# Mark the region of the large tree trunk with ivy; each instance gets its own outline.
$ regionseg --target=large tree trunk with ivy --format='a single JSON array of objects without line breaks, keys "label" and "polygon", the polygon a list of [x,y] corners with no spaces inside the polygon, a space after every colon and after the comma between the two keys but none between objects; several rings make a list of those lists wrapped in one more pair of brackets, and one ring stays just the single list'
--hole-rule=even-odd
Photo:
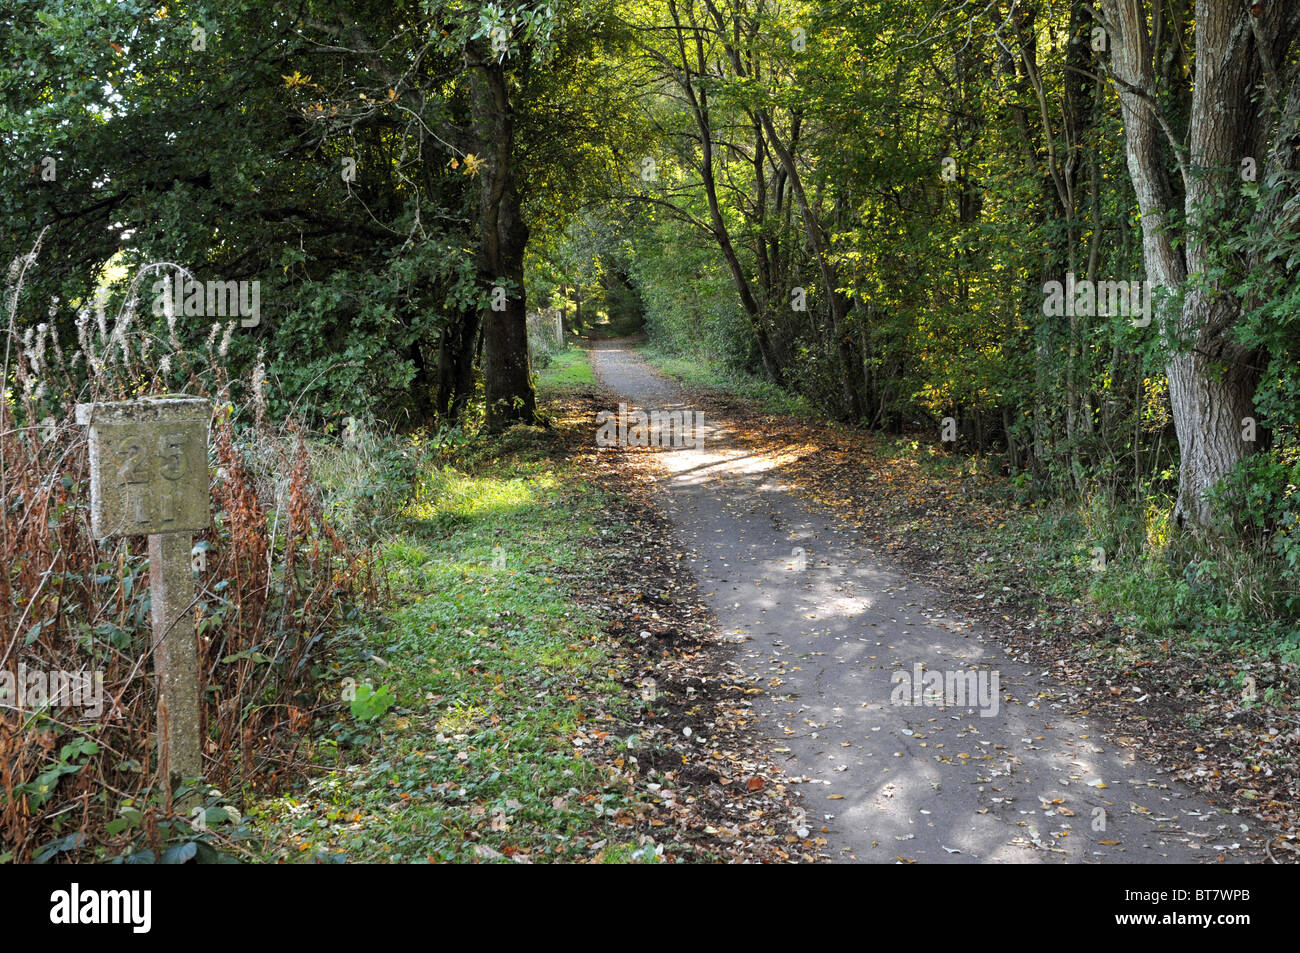
[{"label": "large tree trunk with ivy", "polygon": [[[1148,281],[1173,290],[1188,285],[1179,313],[1152,322],[1149,332],[1164,334],[1172,411],[1180,448],[1180,475],[1176,517],[1179,523],[1206,524],[1211,515],[1206,493],[1256,447],[1243,437],[1243,419],[1252,416],[1258,373],[1254,355],[1234,340],[1233,331],[1242,314],[1242,302],[1230,287],[1235,277],[1216,268],[1212,239],[1246,207],[1241,194],[1243,160],[1256,162],[1263,180],[1266,169],[1294,163],[1294,157],[1280,152],[1281,140],[1270,141],[1271,115],[1281,93],[1274,65],[1285,61],[1300,18],[1290,5],[1275,2],[1255,5],[1196,0],[1194,64],[1182,62],[1178,54],[1188,23],[1152,18],[1144,0],[1108,0],[1104,7],[1111,44],[1113,81],[1120,100],[1126,132],[1127,163],[1142,214],[1143,247]],[[1185,104],[1186,120],[1169,112],[1169,104]],[[1174,141],[1175,130],[1186,128],[1186,140]],[[1189,86],[1183,77],[1195,69]],[[1182,216],[1176,206],[1181,193]]]},{"label": "large tree trunk with ivy", "polygon": [[[491,58],[485,56],[473,70],[472,87],[475,132],[483,162],[480,174],[479,235],[476,266],[487,304],[481,309],[483,352],[482,362],[487,423],[490,430],[499,430],[515,422],[532,423],[536,420],[536,402],[529,369],[524,278],[524,257],[529,235],[523,214],[513,166],[514,120],[505,70]],[[495,288],[504,288],[504,310],[493,309],[502,303],[502,293]]]}]

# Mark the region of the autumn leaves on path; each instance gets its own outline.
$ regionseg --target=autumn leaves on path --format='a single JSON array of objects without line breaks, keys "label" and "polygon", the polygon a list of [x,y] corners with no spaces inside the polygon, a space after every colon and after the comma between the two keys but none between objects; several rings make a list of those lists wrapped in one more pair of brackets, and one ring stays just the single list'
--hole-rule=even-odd
[{"label": "autumn leaves on path", "polygon": [[780,440],[737,430],[652,369],[629,346],[611,340],[590,351],[594,371],[614,399],[647,411],[703,410],[702,444],[678,449],[610,447],[632,466],[648,468],[716,619],[716,637],[734,643],[734,657],[762,693],[754,696],[758,731],[802,798],[803,812],[788,836],[834,860],[853,862],[1227,862],[1250,859],[1254,833],[1140,757],[1135,749],[1061,709],[1063,686],[1023,663],[927,589],[871,553],[858,529],[827,508],[810,503],[783,482],[783,469],[790,460],[789,421],[783,421]]}]

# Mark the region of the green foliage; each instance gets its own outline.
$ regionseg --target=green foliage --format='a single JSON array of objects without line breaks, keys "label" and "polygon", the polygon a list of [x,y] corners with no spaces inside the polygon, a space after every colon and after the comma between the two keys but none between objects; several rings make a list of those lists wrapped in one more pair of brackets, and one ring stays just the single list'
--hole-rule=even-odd
[{"label": "green foliage", "polygon": [[31,781],[17,786],[15,792],[27,796],[32,807],[38,808],[44,805],[51,797],[58,782],[63,776],[78,773],[84,765],[85,760],[99,752],[99,746],[90,740],[84,738],[62,746],[57,759]]},{"label": "green foliage", "polygon": [[1273,453],[1265,452],[1246,457],[1213,492],[1211,498],[1218,522],[1232,538],[1241,539],[1276,557],[1276,564],[1266,567],[1267,576],[1278,575],[1269,599],[1292,613],[1300,612],[1300,495],[1296,492],[1300,481],[1300,460],[1285,461]]},{"label": "green foliage", "polygon": [[760,402],[775,412],[811,417],[817,416],[818,410],[806,398],[776,386],[762,378],[706,357],[695,356],[687,357],[678,352],[651,346],[642,352],[648,361],[659,370],[679,380],[693,388],[706,390],[717,389]]},{"label": "green foliage", "polygon": [[[443,338],[482,298],[476,215],[485,157],[469,154],[474,116],[467,59],[504,39],[500,56],[517,90],[518,169],[534,229],[551,228],[597,186],[620,97],[585,95],[607,66],[595,47],[619,42],[605,3],[436,3],[408,0],[386,5],[318,4],[308,19],[285,18],[275,6],[249,0],[155,4],[0,0],[0,35],[8,55],[0,71],[0,138],[12,160],[0,167],[0,262],[26,252],[46,225],[44,266],[34,272],[19,318],[20,331],[47,320],[65,343],[76,339],[78,321],[94,320],[94,300],[102,295],[111,324],[130,298],[127,282],[145,263],[174,262],[199,280],[260,282],[261,321],[229,333],[228,322],[184,314],[171,321],[152,310],[152,278],[140,289],[131,331],[171,340],[193,352],[215,333],[224,375],[236,380],[264,361],[268,411],[318,424],[333,414],[370,415],[411,430],[434,422]],[[185,370],[159,371],[159,390],[180,390],[190,385]],[[359,31],[333,53],[321,55],[332,30]],[[367,46],[383,52],[369,56],[343,51]],[[50,180],[42,178],[46,156],[54,163]]]},{"label": "green foliage", "polygon": [[341,530],[369,542],[376,541],[386,534],[400,518],[412,495],[419,472],[431,457],[457,439],[459,431],[445,429],[432,436],[423,430],[406,436],[370,417],[347,417],[328,426],[323,436],[312,441],[309,446],[313,473],[321,487],[321,502],[328,519]]},{"label": "green foliage", "polygon": [[651,338],[665,348],[686,356],[707,357],[730,367],[755,370],[757,363],[753,332],[740,305],[732,281],[715,249],[692,232],[683,232],[681,225],[663,220],[653,212],[647,212],[631,225],[637,228],[636,253],[630,268],[645,307],[646,326]]},{"label": "green foliage", "polygon": [[1277,214],[1224,238],[1220,254],[1226,265],[1237,265],[1235,272],[1241,273],[1240,261],[1249,253],[1262,251],[1263,264],[1242,273],[1235,291],[1250,305],[1235,331],[1236,340],[1266,361],[1254,399],[1260,417],[1259,426],[1270,433],[1285,453],[1296,454],[1300,429],[1300,284],[1294,279],[1300,264],[1300,232],[1294,226],[1295,195],[1300,189],[1300,172],[1283,172],[1257,187],[1252,183],[1243,184],[1243,193],[1257,202],[1279,198],[1283,214]]},{"label": "green foliage", "polygon": [[1272,532],[1282,525],[1292,525],[1300,511],[1300,500],[1296,494],[1296,487],[1300,480],[1300,463],[1286,463],[1269,453],[1261,453],[1245,458],[1215,490],[1212,497],[1218,517],[1236,531]]},{"label": "green foliage", "polygon": [[397,702],[388,686],[382,686],[376,690],[368,682],[356,686],[355,694],[350,703],[350,709],[354,718],[361,722],[371,722],[382,718]]},{"label": "green foliage", "polygon": [[597,382],[584,349],[571,348],[558,353],[539,376],[539,388],[545,391],[556,391],[581,388],[595,388]]}]

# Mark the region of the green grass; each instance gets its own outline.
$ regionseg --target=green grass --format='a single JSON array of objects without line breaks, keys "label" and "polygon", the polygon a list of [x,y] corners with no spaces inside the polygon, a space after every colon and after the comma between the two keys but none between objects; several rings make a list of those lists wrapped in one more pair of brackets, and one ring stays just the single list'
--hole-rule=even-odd
[{"label": "green grass", "polygon": [[734,396],[756,401],[769,410],[798,417],[816,417],[818,413],[811,403],[801,396],[787,391],[761,378],[727,366],[704,355],[686,356],[667,352],[648,344],[640,353],[653,367],[691,387],[718,390]]},{"label": "green grass", "polygon": [[[346,704],[315,748],[322,774],[301,791],[263,804],[258,821],[271,840],[293,845],[268,859],[345,858],[352,861],[412,862],[496,859],[476,846],[537,861],[591,859],[613,862],[642,859],[628,833],[607,819],[626,799],[626,787],[615,790],[575,744],[580,732],[615,731],[614,715],[635,704],[613,678],[618,672],[595,616],[572,600],[571,592],[600,585],[594,519],[608,503],[564,463],[518,455],[465,471],[446,466],[425,473],[402,529],[383,545],[382,566],[391,594],[383,614],[357,630],[340,655],[354,660],[330,677],[390,688],[397,705],[379,718],[361,722]],[[581,380],[581,364],[570,358],[565,375]]]},{"label": "green grass", "polygon": [[567,389],[583,387],[593,387],[598,384],[591,369],[586,350],[578,347],[572,347],[554,355],[549,365],[538,373],[538,390],[552,392]]}]

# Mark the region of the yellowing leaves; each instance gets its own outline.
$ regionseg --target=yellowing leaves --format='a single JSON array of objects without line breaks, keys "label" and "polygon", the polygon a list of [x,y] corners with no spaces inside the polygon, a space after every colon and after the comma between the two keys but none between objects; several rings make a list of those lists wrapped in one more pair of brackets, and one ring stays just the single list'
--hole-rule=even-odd
[{"label": "yellowing leaves", "polygon": [[304,76],[296,70],[290,75],[282,75],[286,88],[292,89],[298,87],[306,87],[311,85],[311,75]]},{"label": "yellowing leaves", "polygon": [[[464,161],[465,168],[462,174],[473,176],[477,176],[484,164],[484,160],[472,154],[466,154]],[[462,162],[458,159],[453,157],[450,163],[450,168],[454,170],[460,168]],[[549,578],[545,581],[551,582]]]},{"label": "yellowing leaves", "polygon": [[482,159],[472,154],[465,155],[465,169],[463,174],[473,176],[477,176],[482,168],[484,163]]}]

